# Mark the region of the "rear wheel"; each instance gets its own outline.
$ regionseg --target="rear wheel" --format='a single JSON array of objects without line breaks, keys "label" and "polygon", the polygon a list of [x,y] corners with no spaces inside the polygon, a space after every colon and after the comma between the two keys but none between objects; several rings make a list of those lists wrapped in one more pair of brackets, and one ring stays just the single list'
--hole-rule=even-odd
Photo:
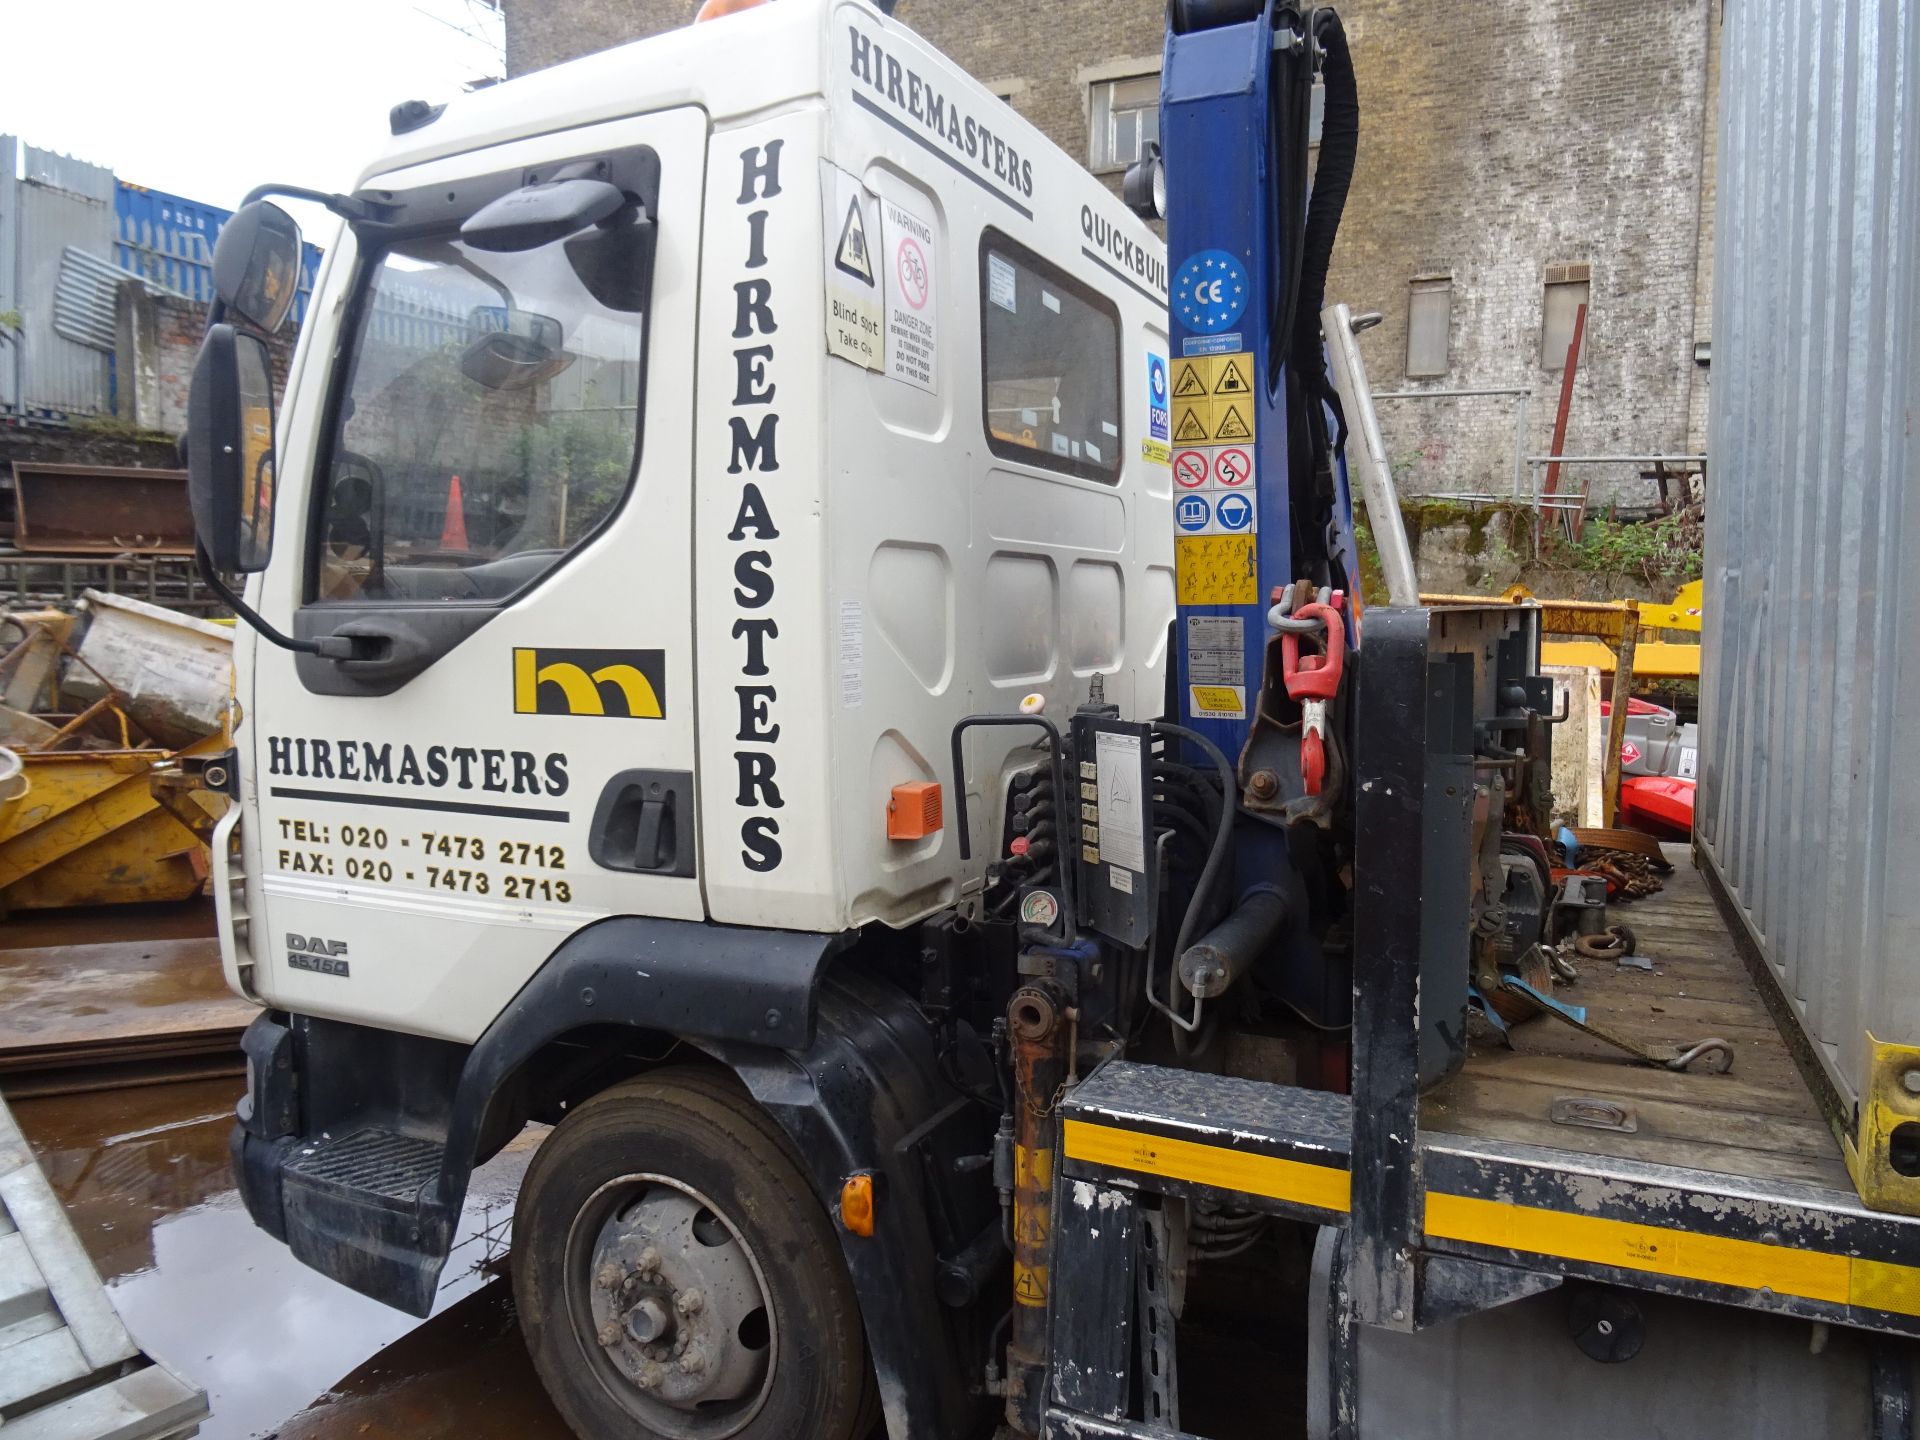
[{"label": "rear wheel", "polygon": [[674,1068],[628,1081],[580,1105],[540,1146],[526,1176],[514,1218],[513,1277],[523,1335],[546,1388],[569,1425],[586,1440],[858,1440],[872,1424],[868,1367],[856,1300],[844,1269],[836,1233],[772,1122],[727,1078],[696,1068]]}]

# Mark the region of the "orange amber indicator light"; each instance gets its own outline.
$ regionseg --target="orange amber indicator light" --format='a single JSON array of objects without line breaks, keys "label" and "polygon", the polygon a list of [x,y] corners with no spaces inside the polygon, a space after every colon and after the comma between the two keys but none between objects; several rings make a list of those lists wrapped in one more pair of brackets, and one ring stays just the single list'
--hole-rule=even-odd
[{"label": "orange amber indicator light", "polygon": [[892,786],[887,807],[887,835],[889,840],[906,841],[923,839],[941,829],[943,825],[943,806],[941,785],[937,782],[910,782]]},{"label": "orange amber indicator light", "polygon": [[858,1172],[847,1177],[841,1191],[840,1210],[843,1224],[850,1233],[864,1237],[873,1235],[875,1216],[873,1178],[869,1172]]}]

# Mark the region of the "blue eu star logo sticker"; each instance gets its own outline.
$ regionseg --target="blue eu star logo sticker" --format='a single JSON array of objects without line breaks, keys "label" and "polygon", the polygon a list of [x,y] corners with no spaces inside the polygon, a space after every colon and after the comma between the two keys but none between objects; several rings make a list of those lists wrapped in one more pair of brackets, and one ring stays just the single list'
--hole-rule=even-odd
[{"label": "blue eu star logo sticker", "polygon": [[1226,329],[1240,316],[1247,302],[1249,281],[1245,267],[1230,253],[1218,248],[1195,252],[1176,272],[1173,290],[1173,309],[1188,330],[1201,334],[1214,334]]}]

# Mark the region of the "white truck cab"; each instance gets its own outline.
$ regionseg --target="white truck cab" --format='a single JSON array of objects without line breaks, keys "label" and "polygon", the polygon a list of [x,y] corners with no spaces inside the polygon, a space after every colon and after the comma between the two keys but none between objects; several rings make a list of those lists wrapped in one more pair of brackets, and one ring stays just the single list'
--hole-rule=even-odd
[{"label": "white truck cab", "polygon": [[[191,459],[207,570],[248,573],[237,650],[236,800],[214,845],[223,952],[232,985],[265,1008],[247,1036],[250,1084],[233,1143],[242,1192],[256,1220],[315,1268],[415,1314],[430,1309],[471,1170],[532,1119],[560,1123],[540,1149],[516,1215],[516,1290],[537,1367],[581,1434],[851,1438],[882,1414],[895,1438],[969,1434],[988,1400],[972,1384],[1006,1303],[1005,1183],[995,1204],[996,1014],[1012,979],[1011,916],[985,914],[1015,783],[1025,826],[1065,805],[1035,730],[959,723],[974,714],[1067,716],[1090,701],[1129,723],[1162,713],[1174,612],[1164,248],[1105,188],[972,78],[864,0],[781,0],[428,107],[397,107],[392,147],[332,209],[341,216],[276,417],[262,345],[290,294],[271,252],[293,229],[271,206],[249,205],[223,252],[223,291],[196,374]],[[1069,850],[1052,819],[1033,824],[1029,879]],[[992,931],[1007,975],[989,988],[982,936]]]},{"label": "white truck cab", "polygon": [[[273,1007],[472,1043],[563,940],[611,914],[822,932],[911,923],[956,901],[980,871],[962,864],[949,816],[889,825],[897,790],[940,808],[953,722],[1036,694],[1063,714],[1098,677],[1123,714],[1158,713],[1174,595],[1164,404],[1149,388],[1166,346],[1163,249],[1101,185],[945,58],[866,4],[785,0],[470,94],[395,142],[358,187],[382,217],[335,236],[279,416],[277,537],[249,595],[266,621],[297,636],[358,636],[356,659],[289,654],[241,635],[244,801],[237,824],[250,927],[226,941],[236,983]],[[523,249],[461,235],[478,210],[529,181],[577,172],[609,180],[631,199],[626,216]],[[996,794],[1003,753],[1033,737],[979,732],[969,740],[968,786]]]}]

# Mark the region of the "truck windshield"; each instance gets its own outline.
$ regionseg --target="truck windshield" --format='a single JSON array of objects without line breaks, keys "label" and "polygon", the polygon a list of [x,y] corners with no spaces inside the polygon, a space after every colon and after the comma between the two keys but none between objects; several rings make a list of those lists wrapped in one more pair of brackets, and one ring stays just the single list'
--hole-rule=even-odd
[{"label": "truck windshield", "polygon": [[618,506],[630,483],[636,459],[644,315],[610,308],[594,297],[575,269],[576,242],[557,242],[519,253],[482,253],[449,236],[394,245],[368,267],[346,363],[350,366],[336,418],[310,594],[312,601],[501,599],[525,587],[596,530]]}]

